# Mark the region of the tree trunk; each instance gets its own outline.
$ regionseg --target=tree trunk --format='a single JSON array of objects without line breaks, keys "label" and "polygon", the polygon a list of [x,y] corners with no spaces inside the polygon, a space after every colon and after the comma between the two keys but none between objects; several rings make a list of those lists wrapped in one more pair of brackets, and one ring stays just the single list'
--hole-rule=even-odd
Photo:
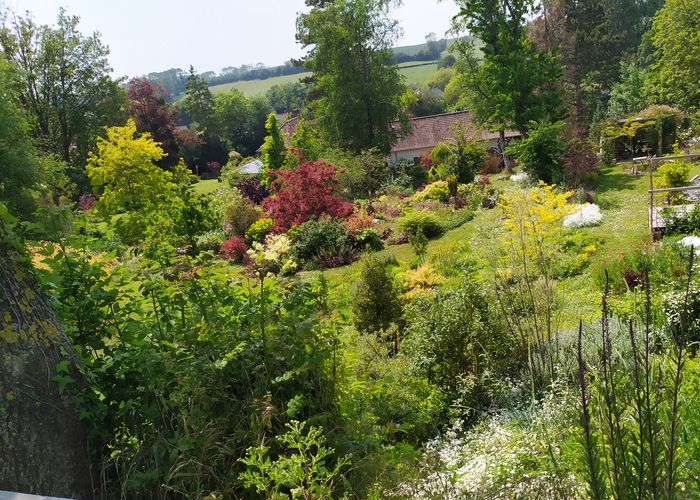
[{"label": "tree trunk", "polygon": [[79,420],[66,391],[61,396],[55,379],[58,363],[74,356],[74,352],[45,297],[39,293],[36,282],[29,270],[29,264],[22,261],[19,253],[3,241],[5,233],[0,219],[0,361],[0,490],[83,499],[93,498],[85,427]]},{"label": "tree trunk", "polygon": [[503,159],[505,171],[506,173],[510,173],[512,170],[512,165],[510,161],[509,157],[506,151],[507,144],[505,136],[505,130],[500,130],[499,132],[498,147]]}]

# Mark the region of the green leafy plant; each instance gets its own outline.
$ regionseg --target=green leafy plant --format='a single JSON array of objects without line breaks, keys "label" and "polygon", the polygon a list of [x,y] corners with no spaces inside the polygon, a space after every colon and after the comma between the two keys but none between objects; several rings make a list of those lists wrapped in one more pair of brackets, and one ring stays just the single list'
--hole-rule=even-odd
[{"label": "green leafy plant", "polygon": [[[668,188],[683,187],[689,185],[689,176],[691,169],[690,163],[679,161],[670,161],[662,164],[658,169],[658,173],[662,177],[656,181],[656,188]],[[683,203],[686,198],[686,193],[668,193],[663,195],[666,202],[673,205]]]},{"label": "green leafy plant", "polygon": [[349,233],[343,221],[325,216],[318,219],[313,219],[293,228],[289,233],[292,241],[292,250],[295,257],[300,261],[312,266],[331,267],[345,263],[353,258],[353,253],[350,248]]},{"label": "green leafy plant", "polygon": [[354,243],[356,248],[360,250],[368,249],[372,251],[378,251],[383,249],[384,245],[380,235],[375,229],[369,228],[365,228],[358,231],[354,234]]},{"label": "green leafy plant", "polygon": [[399,229],[405,234],[409,236],[414,235],[421,231],[426,237],[430,238],[438,236],[443,233],[443,228],[435,214],[426,210],[424,211],[414,211],[410,212],[399,220],[398,225]]},{"label": "green leafy plant", "polygon": [[277,436],[276,440],[284,451],[272,461],[270,457],[270,447],[263,445],[248,448],[246,456],[240,460],[246,465],[246,470],[239,476],[246,488],[251,488],[268,499],[297,498],[331,499],[337,482],[345,465],[349,462],[349,455],[335,460],[335,450],[326,446],[326,441],[322,429],[312,426],[305,432],[306,424],[294,420],[286,424],[287,432]]},{"label": "green leafy plant", "polygon": [[419,261],[419,265],[423,264],[425,260],[425,256],[427,252],[428,240],[420,226],[415,233],[409,234],[409,241]]},{"label": "green leafy plant", "polygon": [[[388,265],[370,253],[363,261],[359,279],[352,296],[352,308],[355,327],[362,332],[378,333],[382,331],[388,331],[391,326],[401,321],[403,306],[398,286]],[[394,340],[398,345],[398,336]]]},{"label": "green leafy plant", "polygon": [[245,238],[249,243],[258,242],[262,242],[265,238],[270,232],[274,223],[272,219],[268,218],[261,218],[253,223],[248,229],[245,234]]},{"label": "green leafy plant", "polygon": [[581,427],[584,440],[585,460],[589,494],[593,498],[608,498],[609,493],[618,498],[675,497],[685,490],[688,479],[686,464],[689,458],[684,456],[682,446],[682,423],[679,398],[682,390],[684,367],[687,358],[690,321],[688,309],[693,258],[691,254],[683,306],[671,306],[671,336],[665,337],[654,329],[651,308],[651,291],[647,267],[644,271],[643,283],[645,299],[644,310],[644,323],[640,329],[631,319],[627,327],[629,344],[622,350],[613,348],[612,335],[607,304],[607,286],[602,301],[601,346],[599,358],[594,363],[595,368],[588,365],[583,356],[583,327],[579,325],[578,342],[578,379],[580,391]]},{"label": "green leafy plant", "polygon": [[562,122],[542,122],[531,124],[528,136],[508,147],[508,153],[514,156],[522,167],[531,177],[551,184],[563,180],[563,172],[560,159],[566,150],[566,145],[562,135],[566,125]]}]

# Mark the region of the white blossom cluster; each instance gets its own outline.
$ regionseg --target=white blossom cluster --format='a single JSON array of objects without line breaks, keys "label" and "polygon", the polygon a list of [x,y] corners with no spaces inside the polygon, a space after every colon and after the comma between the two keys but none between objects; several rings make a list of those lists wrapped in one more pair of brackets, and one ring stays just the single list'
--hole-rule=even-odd
[{"label": "white blossom cluster", "polygon": [[510,176],[510,180],[518,184],[527,184],[531,181],[529,174],[526,172],[519,172],[521,173],[514,174]]},{"label": "white blossom cluster", "polygon": [[540,465],[550,462],[550,452],[558,455],[559,451],[546,434],[561,424],[564,406],[559,399],[551,397],[538,404],[531,416],[518,413],[497,415],[486,420],[465,434],[458,423],[443,435],[428,443],[425,450],[425,463],[423,477],[400,486],[392,495],[402,498],[423,499],[460,499],[464,498],[493,499],[537,498],[541,499],[582,498],[586,490],[585,485],[571,473],[563,472],[555,473],[553,468]]},{"label": "white blossom cluster", "polygon": [[255,263],[257,267],[265,272],[288,274],[295,272],[298,264],[289,255],[291,251],[291,240],[284,234],[270,234],[266,238],[264,243],[253,243],[252,248],[247,251],[248,255]]},{"label": "white blossom cluster", "polygon": [[699,257],[700,253],[700,237],[694,236],[689,236],[682,238],[679,242],[679,244],[688,247],[693,247],[694,254]]},{"label": "white blossom cluster", "polygon": [[688,140],[688,143],[690,151],[697,152],[695,151],[700,151],[700,136],[694,136]]},{"label": "white blossom cluster", "polygon": [[598,205],[586,203],[579,206],[577,211],[564,217],[563,222],[563,227],[576,228],[594,226],[599,224],[603,218],[602,213]]}]

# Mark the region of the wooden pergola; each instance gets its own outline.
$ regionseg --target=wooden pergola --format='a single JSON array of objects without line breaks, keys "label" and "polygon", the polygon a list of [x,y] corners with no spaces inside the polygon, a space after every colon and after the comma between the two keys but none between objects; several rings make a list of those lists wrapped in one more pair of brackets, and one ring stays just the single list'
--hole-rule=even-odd
[{"label": "wooden pergola", "polygon": [[661,188],[655,189],[653,181],[653,172],[658,165],[668,162],[678,160],[696,160],[700,159],[700,153],[696,154],[691,154],[662,157],[647,157],[649,177],[649,210],[648,214],[649,226],[652,238],[658,236],[669,223],[663,212],[665,210],[671,210],[675,216],[682,216],[691,212],[694,207],[695,202],[687,204],[677,205],[663,205],[656,207],[654,205],[654,198],[655,194],[665,193],[684,192],[686,193],[700,190],[700,185],[668,188]]}]

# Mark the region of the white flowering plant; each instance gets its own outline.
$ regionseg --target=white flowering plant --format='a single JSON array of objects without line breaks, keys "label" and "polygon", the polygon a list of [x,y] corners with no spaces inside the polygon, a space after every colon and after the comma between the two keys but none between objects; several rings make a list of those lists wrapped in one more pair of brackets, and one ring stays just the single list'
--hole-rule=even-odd
[{"label": "white flowering plant", "polygon": [[567,459],[562,444],[577,443],[574,428],[575,417],[570,410],[574,406],[572,394],[565,389],[563,394],[551,394],[533,408],[506,412],[486,419],[467,432],[463,432],[461,422],[456,422],[452,428],[426,445],[423,460],[422,477],[403,484],[387,495],[401,498],[424,499],[442,498],[447,499],[476,498],[502,499],[523,498],[585,498],[585,483],[562,465]]},{"label": "white flowering plant", "polygon": [[579,205],[577,210],[573,213],[564,217],[563,222],[563,226],[569,228],[578,228],[594,226],[598,225],[602,221],[603,215],[598,205],[586,203],[585,204]]},{"label": "white flowering plant", "polygon": [[290,255],[292,246],[289,237],[284,234],[271,234],[266,237],[264,243],[255,242],[247,252],[248,256],[259,273],[263,276],[269,273],[274,274],[283,274],[287,275],[296,272],[298,266],[296,262]]},{"label": "white flowering plant", "polygon": [[531,179],[528,173],[526,172],[520,172],[518,173],[510,176],[510,180],[518,184],[526,184],[530,183]]}]

